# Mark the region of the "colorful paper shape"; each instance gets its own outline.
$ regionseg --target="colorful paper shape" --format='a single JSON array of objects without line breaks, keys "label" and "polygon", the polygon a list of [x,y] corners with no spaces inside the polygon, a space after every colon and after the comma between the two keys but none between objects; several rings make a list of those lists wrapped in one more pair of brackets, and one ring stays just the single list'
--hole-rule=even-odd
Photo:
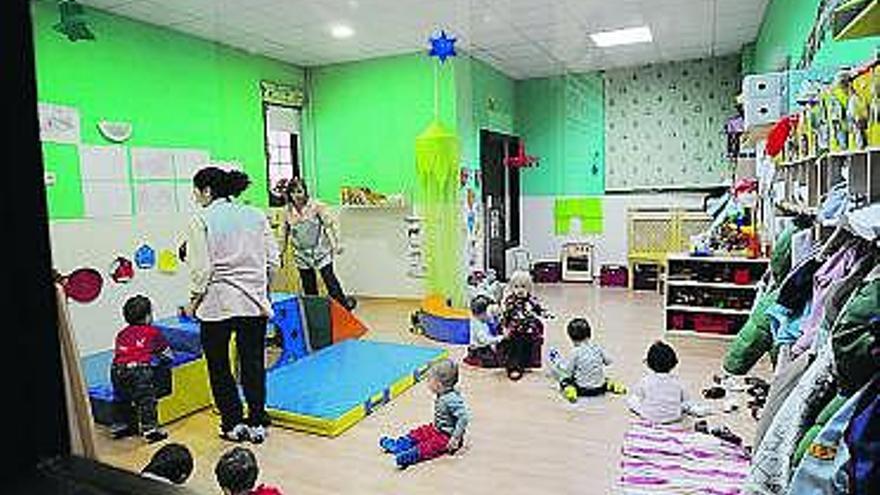
[{"label": "colorful paper shape", "polygon": [[557,198],[554,207],[554,230],[557,235],[569,234],[571,229],[571,220],[577,218],[580,222],[581,234],[597,234],[603,232],[604,218],[602,198],[597,197],[579,197],[575,198]]},{"label": "colorful paper shape", "polygon": [[114,282],[122,284],[127,283],[134,277],[134,264],[128,259],[119,255],[110,266],[110,277]]},{"label": "colorful paper shape", "polygon": [[158,261],[158,270],[163,273],[172,274],[177,272],[178,268],[178,258],[176,253],[169,249],[164,249],[160,251]]},{"label": "colorful paper shape", "polygon": [[135,264],[140,269],[152,269],[156,263],[156,253],[154,249],[146,244],[144,244],[139,247],[135,253]]}]

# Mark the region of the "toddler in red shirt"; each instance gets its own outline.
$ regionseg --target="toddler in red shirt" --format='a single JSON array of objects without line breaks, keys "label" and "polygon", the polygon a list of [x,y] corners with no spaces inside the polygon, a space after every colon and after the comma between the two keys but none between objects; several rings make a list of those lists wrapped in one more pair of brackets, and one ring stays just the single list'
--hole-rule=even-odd
[{"label": "toddler in red shirt", "polygon": [[150,300],[146,296],[138,295],[127,300],[123,308],[124,317],[128,325],[117,334],[115,341],[114,356],[111,368],[111,381],[116,395],[121,401],[117,406],[118,422],[112,429],[113,438],[119,438],[140,433],[147,442],[153,443],[167,438],[167,433],[158,428],[157,401],[158,392],[156,384],[160,368],[169,366],[173,357],[169,344],[161,332],[152,325],[152,309]]}]

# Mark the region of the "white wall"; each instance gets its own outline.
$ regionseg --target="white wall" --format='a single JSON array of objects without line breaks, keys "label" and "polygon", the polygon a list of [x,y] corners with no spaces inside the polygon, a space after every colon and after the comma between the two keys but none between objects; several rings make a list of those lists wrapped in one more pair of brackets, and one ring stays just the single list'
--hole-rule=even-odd
[{"label": "white wall", "polygon": [[408,276],[407,243],[404,218],[411,213],[408,208],[337,208],[335,212],[340,222],[340,242],[344,250],[336,259],[334,267],[340,281],[347,293],[356,296],[410,298],[421,298],[424,293],[422,280]]},{"label": "white wall", "polygon": [[123,256],[133,261],[135,250],[145,242],[155,249],[158,255],[159,250],[167,248],[175,251],[184,239],[188,219],[186,215],[175,214],[171,215],[141,216],[102,220],[89,219],[50,222],[50,233],[54,267],[64,275],[81,266],[95,268],[104,275],[104,285],[100,298],[86,305],[70,301],[71,318],[81,353],[86,354],[111,348],[117,331],[125,325],[121,309],[127,297],[141,293],[151,298],[156,318],[175,315],[177,308],[187,302],[188,290],[188,277],[185,266],[181,264],[176,274],[160,273],[156,268],[144,271],[136,269],[135,277],[128,284],[117,284],[109,278],[110,265],[117,256]]},{"label": "white wall", "polygon": [[582,235],[578,233],[577,221],[572,222],[571,234],[560,236],[554,235],[554,207],[556,196],[522,196],[521,218],[522,246],[529,250],[533,261],[544,260],[559,260],[561,244],[567,241],[579,240],[589,242],[594,245],[595,262],[597,267],[603,264],[627,264],[627,209],[633,207],[702,207],[703,193],[640,193],[636,194],[603,195],[604,218],[604,230],[602,234],[594,235]]}]

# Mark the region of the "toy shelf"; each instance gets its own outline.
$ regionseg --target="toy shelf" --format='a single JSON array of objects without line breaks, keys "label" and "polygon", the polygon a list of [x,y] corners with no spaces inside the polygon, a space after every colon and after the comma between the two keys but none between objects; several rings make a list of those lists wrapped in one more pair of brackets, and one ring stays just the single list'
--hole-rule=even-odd
[{"label": "toy shelf", "polygon": [[758,290],[758,282],[770,263],[766,258],[750,258],[735,256],[714,256],[708,257],[674,254],[668,256],[666,262],[667,267],[666,290],[664,298],[664,327],[667,335],[704,338],[732,338],[749,317]]},{"label": "toy shelf", "polygon": [[835,41],[840,41],[880,35],[880,0],[852,0],[841,5],[833,12],[832,32]]},{"label": "toy shelf", "polygon": [[868,203],[880,202],[880,148],[876,146],[858,150],[832,152],[824,154],[785,161],[779,164],[774,182],[775,204],[782,209],[796,212],[815,213],[827,193],[838,183],[845,180],[852,194],[863,196]]}]

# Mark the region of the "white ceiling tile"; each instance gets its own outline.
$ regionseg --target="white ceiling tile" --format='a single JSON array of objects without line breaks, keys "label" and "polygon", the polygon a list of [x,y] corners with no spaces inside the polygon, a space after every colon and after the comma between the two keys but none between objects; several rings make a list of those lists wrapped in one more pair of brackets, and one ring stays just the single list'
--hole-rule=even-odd
[{"label": "white ceiling tile", "polygon": [[[458,49],[471,52],[514,77],[529,77],[570,70],[586,70],[705,56],[711,53],[732,53],[755,37],[768,0],[357,0],[81,0],[86,5],[189,33],[193,35],[306,66],[426,50],[428,37],[441,27],[459,39]],[[605,49],[596,48],[587,37],[588,33],[644,24],[651,26],[655,43]],[[336,40],[329,35],[330,25],[341,22],[351,25],[357,34],[348,40]]]}]

